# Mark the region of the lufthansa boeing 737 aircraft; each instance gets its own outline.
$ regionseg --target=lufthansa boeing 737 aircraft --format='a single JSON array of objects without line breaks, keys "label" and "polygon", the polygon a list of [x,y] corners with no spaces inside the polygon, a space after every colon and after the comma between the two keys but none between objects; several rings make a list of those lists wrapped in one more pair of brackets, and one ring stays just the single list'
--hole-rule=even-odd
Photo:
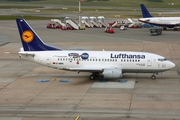
[{"label": "lufthansa boeing 737 aircraft", "polygon": [[166,71],[176,66],[175,65],[175,64],[168,60],[164,57],[156,54],[144,52],[119,51],[68,51],[53,47],[48,45],[43,42],[40,38],[30,26],[24,19],[16,19],[17,24],[22,44],[23,48],[22,47],[19,53],[20,58],[21,58],[35,62],[55,69],[62,70],[74,71],[83,72],[88,72],[93,73],[88,77],[93,80],[94,79],[98,76],[102,74],[104,78],[120,78],[122,77],[124,73],[152,73],[151,79],[155,79],[156,78],[155,74],[157,73]]}]

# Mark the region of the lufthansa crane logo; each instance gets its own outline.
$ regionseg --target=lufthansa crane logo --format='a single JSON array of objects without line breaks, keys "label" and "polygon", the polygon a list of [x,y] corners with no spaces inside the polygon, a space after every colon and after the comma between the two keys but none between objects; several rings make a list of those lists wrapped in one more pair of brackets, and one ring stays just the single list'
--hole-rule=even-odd
[{"label": "lufthansa crane logo", "polygon": [[33,33],[31,31],[27,30],[22,33],[22,38],[24,42],[28,43],[32,41],[34,37]]}]

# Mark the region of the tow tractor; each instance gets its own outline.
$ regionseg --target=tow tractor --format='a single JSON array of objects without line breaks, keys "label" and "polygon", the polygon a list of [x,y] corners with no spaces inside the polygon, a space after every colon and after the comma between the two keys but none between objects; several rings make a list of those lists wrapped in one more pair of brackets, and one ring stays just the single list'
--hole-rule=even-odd
[{"label": "tow tractor", "polygon": [[112,26],[108,27],[106,27],[105,30],[106,33],[114,33],[114,28],[113,30]]},{"label": "tow tractor", "polygon": [[151,35],[161,35],[162,33],[162,28],[158,26],[155,26],[151,28],[150,31]]}]

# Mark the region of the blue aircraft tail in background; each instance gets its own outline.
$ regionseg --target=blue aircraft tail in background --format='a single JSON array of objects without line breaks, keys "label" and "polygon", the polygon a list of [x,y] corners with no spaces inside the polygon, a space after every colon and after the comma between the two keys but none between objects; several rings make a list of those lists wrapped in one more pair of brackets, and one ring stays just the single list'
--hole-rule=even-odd
[{"label": "blue aircraft tail in background", "polygon": [[144,4],[140,4],[141,9],[143,18],[148,18],[152,17],[152,16],[147,9]]},{"label": "blue aircraft tail in background", "polygon": [[17,18],[16,20],[20,36],[24,51],[43,51],[62,50],[45,44],[35,32],[31,27],[25,20],[21,18]]}]

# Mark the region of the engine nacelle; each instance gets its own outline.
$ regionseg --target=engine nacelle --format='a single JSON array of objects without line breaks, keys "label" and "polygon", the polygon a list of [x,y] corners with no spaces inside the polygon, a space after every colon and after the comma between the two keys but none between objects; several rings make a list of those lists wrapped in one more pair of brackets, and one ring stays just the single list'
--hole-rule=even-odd
[{"label": "engine nacelle", "polygon": [[114,69],[104,69],[104,72],[102,73],[105,79],[106,78],[121,78],[122,76],[122,70],[117,68],[112,68]]}]

